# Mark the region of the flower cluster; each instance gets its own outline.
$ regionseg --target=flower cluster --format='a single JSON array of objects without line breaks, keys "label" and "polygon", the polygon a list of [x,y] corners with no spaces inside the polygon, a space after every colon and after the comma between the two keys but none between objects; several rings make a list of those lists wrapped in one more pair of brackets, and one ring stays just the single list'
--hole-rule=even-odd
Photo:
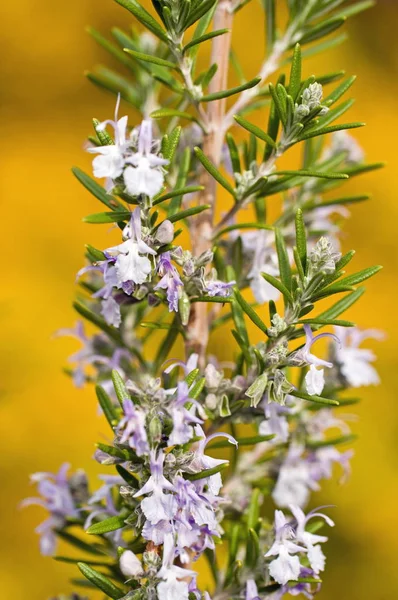
[{"label": "flower cluster", "polygon": [[[114,43],[95,33],[95,37],[135,79],[99,66],[89,78],[118,95],[114,119],[94,123],[95,135],[89,138],[94,178],[75,167],[76,177],[108,210],[87,216],[85,222],[111,224],[113,240],[102,251],[88,243],[85,266],[78,272],[79,296],[74,306],[81,317],[98,331],[89,335],[82,321],[58,334],[76,337],[82,347],[71,356],[68,371],[77,387],[94,382],[101,416],[110,429],[97,445],[94,457],[104,470],[99,488],[90,493],[85,473],[79,471],[69,477],[67,464],[56,474],[38,473],[32,477],[41,497],[24,501],[45,507],[49,517],[38,528],[42,554],[55,554],[58,538],[79,548],[77,565],[83,577],[106,597],[133,600],[279,600],[286,595],[313,598],[320,588],[325,562],[322,546],[327,539],[318,529],[334,523],[321,511],[302,512],[337,467],[345,480],[350,472],[351,415],[338,414],[343,406],[355,403],[347,390],[379,383],[373,351],[361,345],[366,338],[382,339],[378,330],[359,330],[341,315],[361,297],[360,284],[381,269],[375,265],[347,275],[355,252],[343,252],[340,236],[341,221],[350,215],[346,205],[365,198],[333,194],[348,176],[372,170],[357,142],[344,131],[362,124],[336,122],[353,102],[337,103],[355,80],[349,76],[328,93],[323,89],[342,78],[342,72],[309,77],[304,74],[301,45],[319,39],[343,23],[344,2],[288,2],[287,29],[276,32],[276,2],[264,2],[267,24],[267,56],[255,80],[238,73],[243,83],[234,88],[227,84],[229,57],[239,72],[239,62],[230,49],[230,33],[236,12],[248,2],[191,2],[183,0],[157,0],[153,5],[159,20],[136,2],[121,2],[148,32],[113,30]],[[302,160],[292,170],[281,169],[280,158],[294,145],[302,146]],[[141,113],[141,124],[130,129],[127,116],[119,117],[121,97]],[[213,580],[203,590],[198,578],[200,560],[208,560]],[[267,107],[266,131],[250,121],[250,111]],[[202,42],[212,40],[212,65],[196,58]],[[274,84],[264,81],[290,62],[288,79],[282,72]],[[229,130],[234,123],[251,136],[243,141]],[[220,187],[227,196],[223,207],[216,204]],[[370,3],[349,4],[350,15]],[[187,43],[185,32],[195,24],[195,31]],[[276,508],[274,519],[266,513],[270,503]],[[324,135],[332,133],[331,142],[323,144]],[[86,600],[76,593],[66,600]]]}]

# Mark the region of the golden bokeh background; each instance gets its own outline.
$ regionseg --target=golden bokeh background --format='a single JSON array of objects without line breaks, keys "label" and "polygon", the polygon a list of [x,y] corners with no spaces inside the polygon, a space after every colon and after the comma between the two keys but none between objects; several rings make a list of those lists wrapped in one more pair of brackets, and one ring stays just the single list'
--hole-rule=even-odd
[{"label": "golden bokeh background", "polygon": [[[100,247],[109,246],[107,228],[84,225],[80,218],[99,209],[95,199],[80,187],[69,171],[73,163],[88,169],[89,157],[84,154],[82,146],[93,116],[102,119],[112,115],[114,98],[93,88],[85,79],[82,72],[96,62],[107,62],[107,57],[83,30],[90,23],[105,33],[112,25],[130,26],[129,15],[110,0],[71,0],[64,2],[21,0],[3,4],[1,25],[2,135],[1,183],[2,191],[2,270],[0,386],[1,402],[0,437],[1,490],[0,597],[16,600],[45,600],[57,593],[69,591],[68,576],[76,574],[74,569],[40,556],[34,526],[44,517],[39,507],[18,511],[17,503],[32,492],[28,482],[28,473],[39,470],[55,470],[64,459],[94,475],[99,472],[91,459],[94,443],[104,432],[104,423],[97,416],[93,389],[76,390],[61,371],[67,356],[77,347],[73,341],[50,339],[57,327],[72,325],[76,319],[71,307],[74,290],[74,275],[81,266],[85,241]],[[392,600],[398,597],[397,540],[398,443],[397,364],[397,314],[394,294],[398,294],[396,279],[398,204],[396,197],[398,116],[398,68],[397,2],[384,0],[378,7],[352,20],[348,26],[351,41],[306,64],[307,74],[340,70],[359,75],[354,90],[357,102],[348,120],[364,120],[369,125],[356,134],[370,161],[387,160],[387,168],[349,182],[346,189],[353,193],[371,192],[373,200],[353,207],[343,240],[344,249],[357,249],[356,268],[381,263],[386,269],[367,285],[368,293],[350,312],[350,317],[362,326],[386,329],[387,341],[370,345],[377,350],[382,386],[363,391],[364,402],[352,411],[359,416],[352,478],[344,488],[331,481],[316,498],[316,504],[336,504],[333,514],[338,526],[330,534],[327,569],[321,599]],[[255,74],[256,39],[261,39],[263,27],[258,6],[253,2],[239,14],[234,35],[234,43],[249,74]]]}]

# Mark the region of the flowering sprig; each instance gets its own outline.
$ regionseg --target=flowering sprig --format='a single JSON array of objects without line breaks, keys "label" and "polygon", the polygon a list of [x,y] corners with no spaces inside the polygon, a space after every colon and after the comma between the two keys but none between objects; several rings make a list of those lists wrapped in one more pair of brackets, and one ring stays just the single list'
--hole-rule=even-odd
[{"label": "flowering sprig", "polygon": [[[346,276],[354,252],[340,253],[338,218],[349,216],[347,205],[367,198],[330,195],[348,178],[381,166],[368,164],[356,141],[345,131],[362,126],[361,122],[336,123],[352,104],[352,100],[339,101],[355,81],[349,76],[327,93],[326,87],[341,80],[342,73],[303,77],[302,47],[313,42],[312,54],[339,40],[327,37],[345,23],[345,17],[367,7],[369,3],[289,0],[287,26],[278,33],[275,26],[276,1],[264,1],[267,29],[266,56],[257,77],[245,80],[231,45],[231,30],[244,1],[154,0],[155,17],[135,0],[116,0],[144,26],[145,32],[113,30],[116,46],[91,29],[92,36],[128,69],[133,78],[99,66],[88,77],[117,96],[114,119],[93,122],[95,135],[89,136],[93,178],[76,167],[73,174],[108,210],[85,217],[86,223],[116,224],[113,243],[103,250],[87,244],[86,265],[77,273],[81,292],[75,306],[78,314],[101,331],[89,337],[82,324],[59,333],[76,337],[83,345],[71,358],[69,373],[77,387],[93,381],[101,411],[109,426],[107,441],[98,443],[94,459],[110,472],[100,476],[102,485],[92,494],[82,471],[68,478],[65,465],[57,475],[39,474],[33,477],[41,497],[37,501],[50,515],[39,528],[42,553],[55,554],[57,537],[77,547],[83,557],[56,557],[77,564],[83,576],[107,597],[126,600],[279,599],[287,595],[313,597],[320,589],[325,560],[321,545],[328,539],[317,530],[333,523],[323,512],[303,512],[323,479],[330,479],[337,464],[346,479],[353,451],[338,447],[354,440],[345,418],[334,411],[354,401],[343,394],[348,388],[379,383],[372,351],[359,346],[366,337],[381,338],[375,330],[361,331],[340,316],[359,299],[364,289],[357,286],[380,270],[377,265]],[[235,348],[233,362],[222,363],[223,355],[211,356],[208,345],[214,330],[233,323],[228,341]],[[281,170],[279,160],[294,144],[303,147],[303,162],[293,170]],[[196,560],[208,559],[215,581],[205,590],[198,588]],[[119,117],[121,99],[142,113],[141,123],[130,129],[127,116]],[[197,51],[211,40],[211,64],[200,72]],[[282,209],[274,222],[269,219],[266,204],[283,193]],[[222,187],[230,204],[218,222],[217,188]],[[228,84],[229,56],[244,83],[232,88]],[[271,105],[260,127],[250,120],[250,112]],[[230,129],[236,125],[250,137],[241,144]],[[266,496],[276,505],[275,518],[265,512]],[[254,219],[245,223],[239,218],[244,208],[254,211]],[[289,72],[270,82],[271,77],[290,60]],[[261,341],[252,343],[248,323],[255,327]],[[185,358],[177,358],[177,339],[185,345]],[[317,304],[328,297],[333,303],[319,312]],[[217,563],[218,547],[227,555]],[[251,430],[242,437],[241,423]],[[332,134],[331,143],[323,144],[326,134]],[[335,330],[318,333],[324,326]]]}]

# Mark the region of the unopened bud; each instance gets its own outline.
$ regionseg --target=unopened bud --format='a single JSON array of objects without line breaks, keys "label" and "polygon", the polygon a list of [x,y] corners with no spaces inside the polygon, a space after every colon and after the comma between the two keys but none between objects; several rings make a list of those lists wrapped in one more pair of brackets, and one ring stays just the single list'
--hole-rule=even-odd
[{"label": "unopened bud", "polygon": [[120,568],[124,576],[130,578],[135,578],[140,576],[143,574],[143,570],[141,562],[133,552],[127,549],[120,557]]},{"label": "unopened bud", "polygon": [[174,226],[170,220],[164,220],[160,225],[157,230],[156,235],[156,240],[162,244],[168,244],[172,242],[174,238]]}]

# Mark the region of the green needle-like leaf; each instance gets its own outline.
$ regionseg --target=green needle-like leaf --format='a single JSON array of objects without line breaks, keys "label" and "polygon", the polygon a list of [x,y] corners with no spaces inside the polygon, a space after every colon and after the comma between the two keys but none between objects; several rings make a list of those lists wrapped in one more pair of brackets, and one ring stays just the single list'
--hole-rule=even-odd
[{"label": "green needle-like leaf", "polygon": [[202,164],[205,169],[211,174],[213,178],[225,188],[231,195],[235,197],[235,191],[231,185],[228,181],[212,163],[205,155],[199,147],[195,147],[194,151],[197,157]]},{"label": "green needle-like leaf", "polygon": [[93,534],[100,535],[123,528],[126,524],[124,518],[121,517],[117,515],[103,520],[90,526],[87,530],[87,534]]},{"label": "green needle-like leaf", "polygon": [[261,82],[261,78],[257,77],[239,86],[230,89],[212,93],[201,97],[200,102],[209,102],[229,97],[233,95],[238,94],[246,90],[254,87]]},{"label": "green needle-like leaf", "polygon": [[78,563],[77,565],[79,569],[86,579],[90,581],[96,587],[113,599],[118,600],[125,596],[125,592],[114,584],[113,582],[104,575],[98,571],[94,569],[85,563]]}]

